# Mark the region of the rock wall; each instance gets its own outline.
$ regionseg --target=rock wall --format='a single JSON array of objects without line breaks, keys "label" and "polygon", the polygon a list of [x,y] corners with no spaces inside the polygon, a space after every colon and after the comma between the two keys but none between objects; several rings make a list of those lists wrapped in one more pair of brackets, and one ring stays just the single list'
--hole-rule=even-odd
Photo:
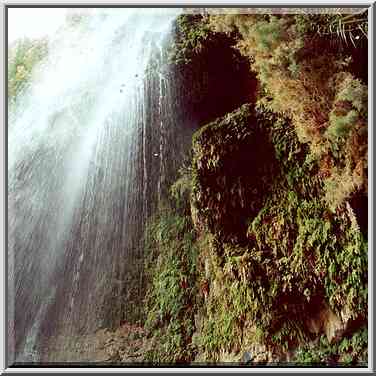
[{"label": "rock wall", "polygon": [[[295,137],[288,122],[264,112],[252,113],[249,107],[244,107],[210,124],[196,132],[193,143],[193,179],[191,208],[196,231],[201,234],[209,234],[211,238],[210,246],[202,250],[198,257],[201,261],[201,277],[205,284],[204,302],[199,311],[201,326],[196,336],[202,359],[224,361],[226,356],[240,361],[243,353],[252,352],[254,362],[274,362],[287,360],[287,350],[294,351],[324,334],[329,342],[341,341],[347,329],[356,322],[356,329],[364,323],[367,304],[367,243],[359,228],[354,212],[348,202],[331,215],[322,199],[322,183],[316,175],[317,166],[306,159],[307,152]],[[259,128],[264,130],[264,136],[260,138]],[[255,356],[260,347],[265,349]]]},{"label": "rock wall", "polygon": [[[246,104],[211,112],[214,107],[206,106],[208,112],[192,139],[192,157],[171,189],[172,194],[166,208],[155,218],[148,234],[151,240],[148,246],[158,264],[150,267],[147,305],[147,327],[155,348],[146,357],[153,362],[182,362],[211,363],[232,362],[243,365],[284,363],[332,365],[365,365],[367,361],[367,268],[366,193],[342,176],[345,194],[328,199],[328,177],[342,172],[332,167],[344,166],[353,157],[361,160],[359,170],[364,167],[364,112],[357,118],[356,133],[347,140],[330,138],[324,129],[316,130],[317,122],[330,117],[330,107],[310,111],[311,89],[316,93],[326,87],[316,75],[323,67],[320,59],[306,69],[306,58],[313,54],[307,29],[300,31],[299,27],[309,21],[298,17],[248,16],[234,14],[227,16],[219,15],[212,17],[186,16],[178,22],[177,55],[180,67],[188,65],[188,72],[203,68],[200,56],[205,56],[205,48],[228,37],[248,59],[259,80],[258,84],[244,69],[238,82],[250,82]],[[363,110],[364,86],[347,72],[343,76],[354,90],[345,94]],[[308,82],[306,105],[300,114],[291,103],[299,100],[300,87]],[[325,94],[335,103],[340,96],[329,84]],[[348,52],[336,45],[331,52],[339,61]],[[217,92],[203,91],[198,104],[215,97]],[[176,300],[164,298],[163,288],[175,290]],[[351,142],[363,145],[356,157]],[[297,34],[277,34],[282,26]],[[302,70],[293,71],[293,61],[302,64]],[[330,48],[328,41],[324,39],[313,42]],[[292,55],[284,56],[282,46],[287,46]],[[212,60],[206,69],[216,69],[216,63]],[[191,97],[196,98],[194,89],[187,85]],[[232,57],[234,66],[240,57],[235,53]],[[242,91],[231,86],[231,93]],[[325,126],[331,127],[332,118]],[[180,262],[175,264],[174,254]]]}]

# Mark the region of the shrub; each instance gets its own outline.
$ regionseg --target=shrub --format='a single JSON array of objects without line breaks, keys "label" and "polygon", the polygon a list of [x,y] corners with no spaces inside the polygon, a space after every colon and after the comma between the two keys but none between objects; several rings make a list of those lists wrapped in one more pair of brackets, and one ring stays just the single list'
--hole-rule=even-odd
[{"label": "shrub", "polygon": [[197,250],[195,244],[195,237],[190,218],[178,215],[170,207],[164,207],[148,226],[146,235],[147,267],[149,279],[148,293],[146,299],[146,309],[147,315],[146,326],[150,335],[157,344],[155,348],[150,350],[147,355],[147,361],[166,363],[187,362],[193,359],[194,355],[193,349],[190,344],[194,328],[194,313],[196,290],[196,264]]},{"label": "shrub", "polygon": [[10,108],[13,108],[16,103],[19,96],[24,93],[38,64],[45,58],[48,52],[48,44],[47,39],[33,40],[25,38],[16,41],[14,45],[11,46],[9,50],[8,67],[8,96]]},{"label": "shrub", "polygon": [[[261,85],[259,102],[275,112],[291,118],[300,142],[308,144],[313,158],[323,167],[321,174],[324,179],[329,179],[327,188],[337,185],[337,181],[342,179],[349,182],[346,187],[342,187],[342,195],[335,200],[332,192],[328,191],[327,198],[328,204],[333,208],[338,207],[343,201],[362,189],[366,189],[366,149],[367,87],[349,73],[345,73],[348,68],[350,60],[340,42],[332,44],[332,31],[337,27],[342,38],[346,38],[355,28],[364,35],[367,28],[364,15],[287,15],[233,14],[229,16],[215,15],[210,17],[209,25],[214,32],[237,32],[239,36],[238,48],[250,61],[252,69],[256,72]],[[335,113],[339,103],[350,102],[353,108],[348,112],[340,116]],[[345,175],[340,172],[343,164],[347,165]],[[359,147],[363,151],[355,155],[354,150]]]},{"label": "shrub", "polygon": [[183,14],[178,17],[175,26],[175,40],[169,51],[169,61],[176,64],[187,64],[191,62],[193,57],[199,54],[205,46],[205,44],[212,34],[207,23],[207,19],[198,14]]},{"label": "shrub", "polygon": [[320,337],[316,346],[303,346],[297,350],[293,362],[297,365],[304,366],[323,365],[334,366],[332,365],[351,366],[358,365],[362,366],[367,363],[368,351],[368,332],[367,328],[361,328],[351,335],[345,336],[338,344],[338,342],[330,344],[325,336]]}]

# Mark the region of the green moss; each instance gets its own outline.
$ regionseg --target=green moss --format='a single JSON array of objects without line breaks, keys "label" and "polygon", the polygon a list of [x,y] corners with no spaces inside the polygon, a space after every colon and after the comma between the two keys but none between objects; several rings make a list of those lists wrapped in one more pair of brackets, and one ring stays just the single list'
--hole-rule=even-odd
[{"label": "green moss", "polygon": [[281,189],[274,193],[256,218],[251,224],[248,231],[249,238],[255,238],[258,249],[266,254],[264,259],[268,261],[267,277],[272,278],[279,276],[279,285],[272,288],[280,293],[288,294],[304,308],[309,302],[312,296],[317,296],[325,292],[325,298],[333,309],[339,313],[344,311],[353,318],[367,311],[367,245],[358,227],[351,224],[351,219],[355,220],[352,213],[343,208],[338,214],[330,218],[327,209],[320,199],[307,200],[299,199],[297,194]]},{"label": "green moss", "polygon": [[8,63],[8,91],[9,103],[12,109],[17,102],[17,98],[25,91],[29,84],[32,76],[38,64],[46,57],[48,50],[47,41],[43,39],[39,40],[33,40],[25,38],[17,41],[15,43],[10,49]]},{"label": "green moss", "polygon": [[[297,302],[302,310],[308,309],[311,297],[323,295],[330,305],[337,313],[345,312],[353,319],[367,311],[367,244],[360,231],[354,213],[349,205],[344,205],[334,214],[330,213],[323,198],[322,183],[313,173],[316,167],[298,150],[291,134],[289,143],[278,137],[279,127],[277,123],[274,139],[277,155],[282,162],[282,172],[264,206],[248,228],[248,238],[256,240],[256,248],[264,254],[264,260],[268,265],[265,271],[268,280],[278,279],[279,283],[273,285],[273,293],[268,293],[269,297],[278,297],[281,293]],[[277,316],[281,313],[275,299],[272,304]]]},{"label": "green moss", "polygon": [[172,185],[170,189],[171,196],[177,210],[182,213],[188,215],[190,214],[190,196],[192,188],[192,170],[190,166],[183,166],[179,171],[179,178]]},{"label": "green moss", "polygon": [[254,28],[256,41],[259,45],[261,50],[265,52],[269,52],[274,45],[280,40],[283,30],[283,20],[272,16],[268,22],[265,21],[257,23]]},{"label": "green moss", "polygon": [[148,255],[147,267],[149,279],[148,293],[146,299],[146,309],[147,315],[146,326],[152,338],[158,345],[147,353],[147,360],[152,362],[165,363],[188,361],[192,360],[194,354],[190,345],[194,327],[194,313],[196,290],[196,267],[197,249],[195,245],[195,237],[190,218],[178,214],[171,209],[167,207],[162,209],[149,225],[147,230],[146,243]]},{"label": "green moss", "polygon": [[344,206],[333,215],[328,212],[323,196],[322,183],[315,173],[315,163],[304,157],[304,151],[291,133],[285,128],[282,134],[280,125],[276,122],[272,132],[277,156],[282,164],[282,172],[265,205],[249,226],[248,235],[250,239],[255,239],[259,251],[264,255],[263,260],[268,266],[265,270],[268,280],[277,280],[266,295],[271,299],[272,312],[274,317],[290,315],[288,310],[284,312],[277,304],[282,294],[286,299],[295,301],[302,312],[310,310],[310,300],[314,297],[323,295],[336,312],[347,312],[353,319],[367,312],[367,245],[358,227],[354,213],[348,205]]},{"label": "green moss", "polygon": [[328,137],[335,140],[339,138],[343,138],[347,136],[350,132],[351,128],[359,118],[357,111],[353,110],[349,112],[344,116],[337,116],[334,114],[330,114],[330,125],[327,130]]},{"label": "green moss", "polygon": [[339,234],[328,242],[322,250],[318,259],[318,265],[324,270],[325,280],[325,292],[331,306],[337,312],[344,312],[352,318],[366,314],[367,310],[368,289],[367,284],[367,260],[368,248],[367,243],[360,231],[355,219],[354,215],[349,206],[340,210],[338,216],[334,219],[332,233]]},{"label": "green moss", "polygon": [[[310,157],[308,148],[299,142],[291,125],[284,119],[260,107],[253,117],[248,108],[244,108],[204,127],[195,134],[193,142],[194,157],[193,170],[194,174],[193,205],[198,208],[198,215],[206,220],[206,229],[220,240],[209,248],[213,261],[210,276],[210,293],[206,303],[205,320],[198,341],[200,351],[212,360],[219,360],[221,351],[242,347],[239,337],[244,325],[257,326],[263,334],[264,343],[276,351],[285,351],[308,342],[305,318],[327,301],[334,311],[354,319],[365,313],[367,309],[367,247],[350,206],[343,206],[334,214],[329,212],[324,197],[323,183],[318,173],[319,169],[315,159]],[[229,230],[225,226],[215,227],[223,220],[219,213],[227,212],[225,202],[219,200],[226,195],[222,190],[231,189],[227,176],[223,180],[222,175],[231,173],[226,164],[226,159],[236,155],[236,149],[240,148],[243,140],[257,136],[257,130],[261,128],[273,146],[278,169],[274,168],[275,179],[269,182],[269,194],[262,200],[256,215],[248,219],[247,242],[233,237],[226,239],[222,234]],[[221,191],[213,189],[215,179],[222,181]],[[242,228],[238,226],[236,231],[241,232]],[[243,172],[237,170],[237,176]]]},{"label": "green moss", "polygon": [[296,352],[293,362],[298,365],[302,366],[326,365],[331,366],[335,365],[346,366],[366,366],[367,364],[368,350],[368,332],[367,328],[361,328],[351,335],[344,337],[340,342],[330,344],[325,336],[319,337],[318,344],[301,347]]},{"label": "green moss", "polygon": [[[221,361],[225,353],[238,354],[257,344],[276,354],[282,354],[310,343],[312,336],[308,330],[308,319],[327,303],[334,312],[351,321],[367,315],[367,243],[360,232],[355,215],[348,204],[341,205],[334,213],[328,210],[322,180],[318,173],[319,169],[308,148],[299,142],[289,121],[260,107],[254,112],[246,105],[202,128],[193,137],[193,164],[173,186],[172,192],[179,204],[175,207],[175,212],[160,218],[152,232],[159,251],[154,272],[149,319],[155,338],[159,338],[163,351],[155,351],[152,359],[176,360],[191,359],[198,355],[207,361]],[[188,296],[178,287],[183,275],[189,276],[191,292]],[[317,362],[319,347],[315,346],[313,350],[300,356],[308,361]],[[196,232],[192,229],[187,210],[179,211],[190,196],[192,216]],[[255,151],[258,158],[251,163],[243,163]],[[259,153],[253,141],[257,140],[266,154]],[[342,362],[350,361],[351,354],[343,352]],[[185,232],[191,234],[191,241],[187,243]],[[236,214],[237,223],[231,215],[231,210]],[[195,256],[187,259],[191,249]],[[191,328],[182,334],[183,327]],[[259,158],[271,154],[273,158]],[[259,191],[252,197],[254,188]],[[253,207],[256,196],[258,204]]]},{"label": "green moss", "polygon": [[288,190],[291,202],[300,197],[307,197],[316,198],[322,194],[322,183],[318,175],[318,167],[316,161],[310,154],[307,145],[301,143],[296,135],[295,130],[289,120],[268,110],[265,106],[259,104],[256,108],[257,118],[262,127],[267,130],[272,145],[273,145],[275,156],[279,163],[280,169],[279,173],[282,178],[283,184],[275,189]]},{"label": "green moss", "polygon": [[350,102],[355,109],[356,109],[359,114],[366,115],[367,113],[367,89],[365,85],[359,80],[355,79],[347,79],[342,82],[340,86],[340,90],[337,95],[337,101],[346,101]]},{"label": "green moss", "polygon": [[204,48],[207,41],[213,34],[208,27],[207,20],[202,15],[196,14],[184,14],[177,17],[175,28],[175,33],[176,37],[172,46],[169,51],[169,59],[170,63],[179,64],[187,64],[191,63],[195,56],[199,55]]},{"label": "green moss", "polygon": [[241,347],[242,334],[242,330],[246,315],[250,310],[252,305],[256,304],[252,291],[248,287],[248,283],[244,280],[239,280],[233,272],[237,273],[237,261],[229,257],[222,271],[222,269],[219,264],[212,266],[213,277],[210,279],[209,294],[204,306],[204,312],[202,313],[203,325],[199,333],[197,344],[199,352],[205,355],[208,360],[219,361],[221,351],[231,352],[235,348]]},{"label": "green moss", "polygon": [[257,213],[268,191],[275,166],[275,158],[265,130],[258,124],[255,114],[249,105],[244,105],[237,110],[199,129],[193,136],[193,151],[194,155],[192,167],[193,173],[192,205],[195,209],[199,220],[212,232],[227,240],[233,237],[245,236],[247,220]]},{"label": "green moss", "polygon": [[[224,143],[229,144],[236,139],[240,140],[248,136],[253,130],[248,125],[252,115],[251,105],[246,104],[233,112],[202,127],[193,135],[192,141],[195,158],[203,157],[204,152],[206,153],[207,151],[211,154],[215,154],[215,145]],[[214,145],[210,150],[205,150],[205,147],[209,144]],[[232,135],[227,134],[232,131]]]},{"label": "green moss", "polygon": [[[336,184],[337,198],[334,190],[328,190],[326,200],[329,205],[335,209],[346,200],[358,193],[367,189],[367,139],[366,134],[367,112],[367,87],[358,79],[348,72],[352,69],[365,75],[365,71],[357,68],[360,64],[352,63],[352,58],[357,58],[366,52],[365,45],[367,19],[364,14],[350,15],[339,14],[299,15],[261,16],[257,14],[235,14],[229,17],[218,15],[210,15],[210,25],[214,31],[238,31],[238,47],[242,54],[248,57],[252,68],[260,82],[259,101],[263,101],[273,111],[290,117],[300,141],[309,145],[311,158],[317,160],[322,176],[332,184]],[[343,111],[342,104],[350,104],[350,109]],[[354,53],[357,43],[362,48]],[[332,43],[335,35],[336,42]]]}]

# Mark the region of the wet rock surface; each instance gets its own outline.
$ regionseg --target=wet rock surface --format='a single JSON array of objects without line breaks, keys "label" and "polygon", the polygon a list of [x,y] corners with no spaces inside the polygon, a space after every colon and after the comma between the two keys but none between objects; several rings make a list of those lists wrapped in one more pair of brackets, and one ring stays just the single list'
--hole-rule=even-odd
[{"label": "wet rock surface", "polygon": [[106,329],[101,329],[93,334],[80,337],[71,338],[58,338],[55,344],[45,352],[50,355],[43,361],[49,363],[78,363],[86,364],[99,363],[114,364],[118,363],[125,364],[143,363],[145,352],[147,347],[146,332],[141,326],[125,323],[114,331]]}]

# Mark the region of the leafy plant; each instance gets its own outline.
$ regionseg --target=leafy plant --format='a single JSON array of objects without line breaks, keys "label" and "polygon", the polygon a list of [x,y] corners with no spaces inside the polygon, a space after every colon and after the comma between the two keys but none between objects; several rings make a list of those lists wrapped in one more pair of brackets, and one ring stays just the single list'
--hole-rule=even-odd
[{"label": "leafy plant", "polygon": [[194,328],[194,310],[196,290],[196,265],[197,249],[195,245],[195,237],[190,218],[177,214],[166,205],[149,224],[146,235],[147,265],[147,273],[149,281],[148,292],[146,298],[147,314],[146,327],[154,341],[158,342],[158,346],[147,353],[148,360],[152,362],[170,362],[191,361],[194,355],[194,351],[190,344]]},{"label": "leafy plant", "polygon": [[[210,17],[209,25],[214,32],[239,33],[238,47],[242,54],[249,58],[252,68],[256,72],[261,84],[259,103],[275,112],[291,119],[300,142],[309,145],[311,157],[319,162],[322,179],[328,181],[324,188],[336,185],[341,179],[348,183],[339,190],[342,194],[335,200],[332,192],[328,190],[327,199],[328,205],[334,209],[352,195],[366,188],[367,179],[366,160],[366,128],[367,110],[366,106],[367,88],[353,76],[347,72],[351,58],[340,43],[333,44],[329,35],[336,34],[339,41],[352,41],[360,35],[367,36],[367,21],[364,14],[330,14],[268,15],[235,13],[230,16],[214,15]],[[353,108],[342,114],[335,113],[344,102],[350,102]],[[340,174],[344,163],[346,167],[346,173]]]},{"label": "leafy plant", "polygon": [[169,61],[176,64],[189,64],[192,60],[192,58],[200,53],[205,46],[205,44],[212,34],[207,23],[207,19],[198,14],[183,14],[178,17],[176,23],[175,30],[176,38],[169,52]]},{"label": "leafy plant", "polygon": [[297,350],[293,361],[298,365],[304,365],[308,366],[317,365],[325,365],[334,366],[338,365],[343,366],[365,365],[367,362],[368,353],[367,349],[368,343],[368,333],[367,328],[361,328],[351,335],[345,337],[339,342],[329,343],[325,336],[320,337],[317,345],[304,346]]}]

